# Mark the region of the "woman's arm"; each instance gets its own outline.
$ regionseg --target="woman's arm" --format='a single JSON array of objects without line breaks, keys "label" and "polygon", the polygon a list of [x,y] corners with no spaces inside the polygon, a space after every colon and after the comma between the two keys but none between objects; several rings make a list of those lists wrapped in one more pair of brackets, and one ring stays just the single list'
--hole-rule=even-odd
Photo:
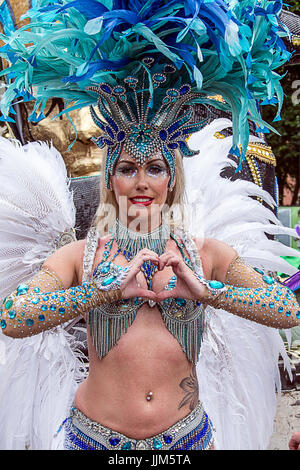
[{"label": "woman's arm", "polygon": [[257,322],[265,325],[277,328],[289,328],[300,324],[300,307],[294,293],[288,288],[280,283],[275,279],[259,269],[254,268],[241,259],[233,248],[223,243],[216,240],[211,240],[211,254],[213,261],[213,278],[224,284],[222,292],[218,293],[218,289],[206,291],[203,302],[216,308],[221,308],[237,315]]},{"label": "woman's arm", "polygon": [[76,242],[55,252],[45,263],[40,272],[29,281],[18,286],[17,290],[5,299],[2,306],[0,323],[4,334],[14,337],[23,337],[35,335],[45,330],[50,329],[86,313],[101,304],[115,302],[122,298],[143,297],[155,300],[155,293],[138,287],[136,277],[146,259],[158,264],[158,256],[149,250],[143,249],[126,268],[119,267],[113,276],[110,272],[99,281],[95,279],[89,283],[79,285],[78,266],[82,261],[82,256],[80,256],[81,242]]},{"label": "woman's arm", "polygon": [[76,266],[81,247],[81,242],[75,242],[56,251],[44,264],[40,272],[27,282],[19,285],[16,290],[4,300],[1,310],[1,325],[4,335],[15,337],[24,337],[37,334],[44,330],[50,329],[81,315],[95,306],[105,302],[110,303],[122,298],[120,289],[111,290],[106,292],[100,290],[96,283],[78,285]]},{"label": "woman's arm", "polygon": [[[172,266],[173,270],[177,277],[177,284],[173,290],[163,291],[157,295],[158,302],[170,297],[181,297],[187,299],[198,300],[207,305],[222,309],[237,315],[265,325],[277,328],[289,328],[300,324],[300,308],[294,293],[288,288],[269,276],[257,271],[239,258],[235,250],[226,244],[215,240],[207,240],[202,247],[205,251],[206,264],[204,271],[214,281],[207,281],[200,272],[192,271],[176,253],[169,251],[160,257],[160,270],[167,266]],[[200,248],[200,257],[203,257]]]}]

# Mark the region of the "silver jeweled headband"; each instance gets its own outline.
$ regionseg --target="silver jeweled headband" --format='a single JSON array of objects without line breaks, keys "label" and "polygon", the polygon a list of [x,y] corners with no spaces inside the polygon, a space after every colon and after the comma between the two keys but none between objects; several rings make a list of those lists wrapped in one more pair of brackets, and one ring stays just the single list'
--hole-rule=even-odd
[{"label": "silver jeweled headband", "polygon": [[[193,106],[201,99],[201,94],[192,92],[190,85],[185,84],[175,88],[164,86],[171,74],[178,71],[174,65],[161,65],[162,72],[156,72],[151,74],[150,69],[155,61],[152,57],[147,57],[142,60],[142,69],[134,76],[124,78],[124,85],[111,86],[107,83],[100,83],[98,87],[88,87],[99,95],[97,102],[98,109],[105,122],[98,116],[94,108],[90,107],[91,114],[94,122],[104,133],[93,140],[101,149],[107,146],[107,155],[105,173],[105,186],[110,189],[109,178],[114,172],[116,164],[123,149],[142,166],[153,153],[161,152],[170,170],[170,176],[169,187],[173,184],[175,173],[175,149],[179,150],[184,157],[191,157],[198,153],[189,149],[186,143],[186,139],[190,134],[199,130],[204,126],[207,120],[196,123],[191,122],[194,115]],[[147,77],[150,83],[148,88],[144,88]],[[156,112],[152,112],[154,100]]]}]

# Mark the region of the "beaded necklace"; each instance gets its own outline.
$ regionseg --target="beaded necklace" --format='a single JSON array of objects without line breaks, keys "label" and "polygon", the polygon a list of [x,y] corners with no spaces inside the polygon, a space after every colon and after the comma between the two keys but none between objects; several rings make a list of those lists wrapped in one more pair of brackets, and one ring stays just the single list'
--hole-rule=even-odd
[{"label": "beaded necklace", "polygon": [[[188,266],[192,269],[192,264],[188,257],[187,258],[184,252],[184,244],[179,242],[175,234],[171,233],[167,224],[163,224],[157,229],[146,234],[140,234],[129,229],[125,226],[117,219],[111,231],[112,235],[111,239],[106,243],[102,263],[106,262],[109,258],[114,240],[115,240],[118,246],[118,249],[109,262],[113,262],[116,257],[121,253],[122,253],[127,261],[130,262],[142,248],[147,248],[160,255],[164,253],[166,244],[169,238],[173,239],[179,249],[183,259]],[[152,280],[154,275],[158,270],[157,266],[153,264],[151,260],[150,260],[143,263],[141,270],[145,277],[149,291],[152,290]]]}]

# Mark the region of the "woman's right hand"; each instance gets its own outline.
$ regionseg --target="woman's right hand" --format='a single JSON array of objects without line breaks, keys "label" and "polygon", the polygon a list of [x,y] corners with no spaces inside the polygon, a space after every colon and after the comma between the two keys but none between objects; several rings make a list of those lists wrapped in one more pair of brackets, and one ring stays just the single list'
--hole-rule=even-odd
[{"label": "woman's right hand", "polygon": [[122,294],[122,298],[127,299],[127,298],[138,297],[146,298],[151,300],[156,301],[156,294],[152,291],[148,289],[142,288],[139,283],[137,277],[141,270],[143,263],[147,261],[152,261],[153,265],[159,266],[159,257],[156,253],[151,250],[145,248],[140,250],[137,254],[127,266],[128,270],[126,275],[120,286]]}]

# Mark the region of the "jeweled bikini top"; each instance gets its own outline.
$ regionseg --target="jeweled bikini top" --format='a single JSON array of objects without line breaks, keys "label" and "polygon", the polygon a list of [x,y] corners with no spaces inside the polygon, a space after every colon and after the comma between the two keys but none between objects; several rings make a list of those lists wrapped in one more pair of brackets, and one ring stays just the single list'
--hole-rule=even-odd
[{"label": "jeweled bikini top", "polygon": [[[196,364],[199,355],[203,330],[204,316],[204,307],[200,302],[178,298],[170,298],[158,303],[140,298],[131,298],[108,304],[104,304],[92,310],[88,314],[87,320],[93,344],[100,359],[104,357],[117,343],[121,336],[127,332],[128,328],[134,320],[139,309],[148,302],[150,307],[157,306],[168,330],[178,341],[189,360]],[[83,263],[83,282],[95,278],[112,275],[120,267],[110,261],[101,261],[93,272],[93,264],[98,244],[98,236],[94,227],[88,232]],[[191,265],[203,271],[194,241],[184,233],[180,233],[180,237],[187,252],[190,257]],[[173,275],[165,289],[173,289],[176,285],[176,276]]]}]

